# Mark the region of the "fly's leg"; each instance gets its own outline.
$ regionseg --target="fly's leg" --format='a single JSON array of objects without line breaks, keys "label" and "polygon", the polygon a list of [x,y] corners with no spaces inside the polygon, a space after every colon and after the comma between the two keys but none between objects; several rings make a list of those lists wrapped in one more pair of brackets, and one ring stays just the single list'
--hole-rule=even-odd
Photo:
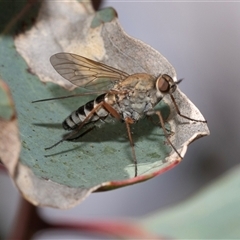
[{"label": "fly's leg", "polygon": [[[69,134],[68,134],[59,141],[51,146],[44,149],[47,150],[51,149],[64,141],[69,141],[74,140],[74,137],[88,121],[93,115],[93,114],[97,112],[100,108],[105,106],[105,102],[100,102],[96,107],[92,109],[81,124],[73,131]],[[93,129],[89,128],[89,129],[82,133],[79,137],[83,136],[84,135]],[[107,108],[106,110],[108,111]]]},{"label": "fly's leg", "polygon": [[164,124],[164,120],[160,111],[155,111],[151,112],[148,112],[148,115],[151,115],[156,114],[158,117],[160,121],[160,125],[162,128],[165,136],[167,140],[167,141],[178,155],[181,159],[183,158],[179,152],[177,150],[170,140],[169,137],[169,136],[166,129]]},{"label": "fly's leg", "polygon": [[[131,133],[130,126],[129,124],[133,124],[135,122],[130,118],[125,118],[125,120],[124,120],[126,125],[128,136],[132,151],[134,166],[135,164],[135,178],[137,175],[137,161],[135,151],[134,145]],[[117,111],[108,104],[106,103],[105,102],[104,107],[113,117],[114,117],[120,120],[121,118],[121,117]]]},{"label": "fly's leg", "polygon": [[44,149],[47,150],[51,149],[64,141],[70,141],[78,138],[83,136],[84,135],[91,131],[94,127],[92,127],[88,129],[77,137],[77,138],[74,138],[74,137],[88,121],[93,115],[95,113],[101,108],[104,107],[106,111],[107,111],[114,117],[118,119],[120,119],[121,118],[117,111],[113,108],[107,103],[103,101],[102,102],[98,104],[95,108],[92,109],[81,124],[73,131],[69,134],[64,137],[59,141],[51,146]]},{"label": "fly's leg", "polygon": [[171,99],[177,112],[177,114],[184,118],[192,121],[197,122],[207,123],[207,121],[205,120],[201,120],[193,119],[189,117],[182,114],[181,113],[174,98],[172,94],[170,94]]},{"label": "fly's leg", "polygon": [[[134,123],[132,119],[130,118],[125,118],[124,120],[126,125],[128,136],[132,151],[134,166],[135,164],[135,178],[137,175],[137,161],[135,152],[134,145],[131,133],[130,126],[129,124],[133,124]],[[103,105],[106,110],[114,117],[120,120],[121,118],[121,117],[117,111],[108,104],[104,102],[104,105]]]},{"label": "fly's leg", "polygon": [[76,131],[71,132],[71,133],[66,135],[66,136],[56,143],[49,147],[45,148],[45,150],[47,150],[51,149],[59,144],[64,141],[73,141],[80,138],[81,137],[82,137],[95,128],[95,126],[93,126],[91,127],[76,137],[73,136],[76,135],[79,131],[80,129]]},{"label": "fly's leg", "polygon": [[89,128],[85,131],[79,135],[75,137],[65,139],[67,140],[65,141],[73,141],[78,139],[82,137],[94,129],[96,126],[93,126]]},{"label": "fly's leg", "polygon": [[135,151],[134,144],[131,133],[130,126],[129,124],[133,124],[134,123],[132,119],[130,118],[126,118],[125,121],[127,130],[128,136],[132,151],[134,166],[135,164],[135,178],[137,175],[137,161]]}]

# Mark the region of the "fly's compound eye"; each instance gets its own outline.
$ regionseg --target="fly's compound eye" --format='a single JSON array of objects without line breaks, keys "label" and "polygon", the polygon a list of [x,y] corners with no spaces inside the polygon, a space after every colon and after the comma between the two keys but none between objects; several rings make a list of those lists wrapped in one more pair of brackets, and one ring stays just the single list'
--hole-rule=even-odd
[{"label": "fly's compound eye", "polygon": [[164,74],[160,76],[157,81],[157,86],[158,90],[162,92],[163,93],[173,93],[176,89],[176,84],[170,76],[166,74]]}]

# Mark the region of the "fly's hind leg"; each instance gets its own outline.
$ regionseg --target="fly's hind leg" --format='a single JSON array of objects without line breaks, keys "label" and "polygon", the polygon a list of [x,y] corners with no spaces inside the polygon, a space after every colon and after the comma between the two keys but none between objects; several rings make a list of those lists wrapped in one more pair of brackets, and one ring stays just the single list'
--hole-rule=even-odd
[{"label": "fly's hind leg", "polygon": [[76,134],[79,133],[79,129],[78,131],[73,130],[75,131],[70,132],[70,134],[66,134],[61,140],[49,147],[45,148],[45,150],[47,150],[51,149],[59,144],[64,141],[73,141],[80,138],[81,137],[82,137],[95,128],[95,126],[93,126],[89,128],[79,135]]},{"label": "fly's hind leg", "polygon": [[76,133],[76,136],[73,136],[70,138],[67,136],[71,134],[71,133],[66,135],[67,139],[66,137],[65,141],[74,141],[82,137],[94,129],[96,126],[93,126],[89,128],[82,133],[78,135]]},{"label": "fly's hind leg", "polygon": [[52,149],[54,147],[58,145],[64,141],[72,141],[83,136],[89,132],[95,127],[91,127],[78,136],[76,138],[76,136],[82,128],[88,121],[93,115],[95,113],[104,105],[104,102],[100,102],[96,107],[92,109],[81,124],[79,124],[79,126],[71,132],[63,137],[63,138],[51,146],[44,149],[47,150]]}]

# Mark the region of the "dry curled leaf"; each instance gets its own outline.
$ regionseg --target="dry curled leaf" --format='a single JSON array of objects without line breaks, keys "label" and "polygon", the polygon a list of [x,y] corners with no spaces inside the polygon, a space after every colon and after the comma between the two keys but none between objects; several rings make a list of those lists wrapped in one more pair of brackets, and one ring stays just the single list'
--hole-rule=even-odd
[{"label": "dry curled leaf", "polygon": [[18,127],[17,118],[10,90],[5,82],[0,79],[0,159],[4,164],[7,168],[10,174],[10,175],[14,177],[15,170],[19,159],[20,150],[21,146],[19,136],[19,132]]}]

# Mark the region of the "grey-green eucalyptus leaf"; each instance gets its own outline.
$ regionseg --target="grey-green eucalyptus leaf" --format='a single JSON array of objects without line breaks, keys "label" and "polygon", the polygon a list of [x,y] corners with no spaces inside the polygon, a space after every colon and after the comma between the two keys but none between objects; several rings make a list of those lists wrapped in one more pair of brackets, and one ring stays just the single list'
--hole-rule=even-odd
[{"label": "grey-green eucalyptus leaf", "polygon": [[[88,2],[80,2],[42,1],[42,5],[35,23],[29,30],[18,35],[13,43],[13,39],[3,35],[0,40],[0,54],[9,57],[0,59],[0,73],[2,77],[10,86],[17,109],[22,147],[19,163],[16,168],[15,182],[25,198],[36,205],[45,205],[60,208],[67,208],[72,207],[80,202],[93,191],[111,189],[146,180],[170,169],[182,160],[166,143],[166,139],[161,128],[144,118],[132,127],[133,136],[138,164],[138,177],[134,178],[134,165],[125,125],[120,122],[111,123],[94,130],[75,142],[64,142],[51,150],[45,151],[44,148],[49,147],[61,138],[64,133],[61,123],[70,113],[94,97],[87,96],[70,99],[37,103],[31,102],[40,99],[63,96],[75,93],[81,93],[84,89],[76,89],[72,92],[66,91],[76,88],[55,72],[49,61],[50,56],[58,52],[70,52],[84,56],[122,70],[130,74],[144,72],[148,73],[156,77],[163,73],[169,74],[175,80],[177,79],[175,70],[169,62],[158,52],[142,42],[128,36],[119,25],[116,12],[112,8],[104,9],[96,13],[92,9]],[[207,125],[203,123],[189,122],[177,115],[170,97],[165,97],[158,106],[167,120],[166,127],[174,133],[170,139],[181,155],[185,154],[188,144],[197,138],[209,134]],[[182,113],[195,119],[204,119],[199,111],[178,88],[174,95]],[[17,51],[13,48],[14,43]]]}]

